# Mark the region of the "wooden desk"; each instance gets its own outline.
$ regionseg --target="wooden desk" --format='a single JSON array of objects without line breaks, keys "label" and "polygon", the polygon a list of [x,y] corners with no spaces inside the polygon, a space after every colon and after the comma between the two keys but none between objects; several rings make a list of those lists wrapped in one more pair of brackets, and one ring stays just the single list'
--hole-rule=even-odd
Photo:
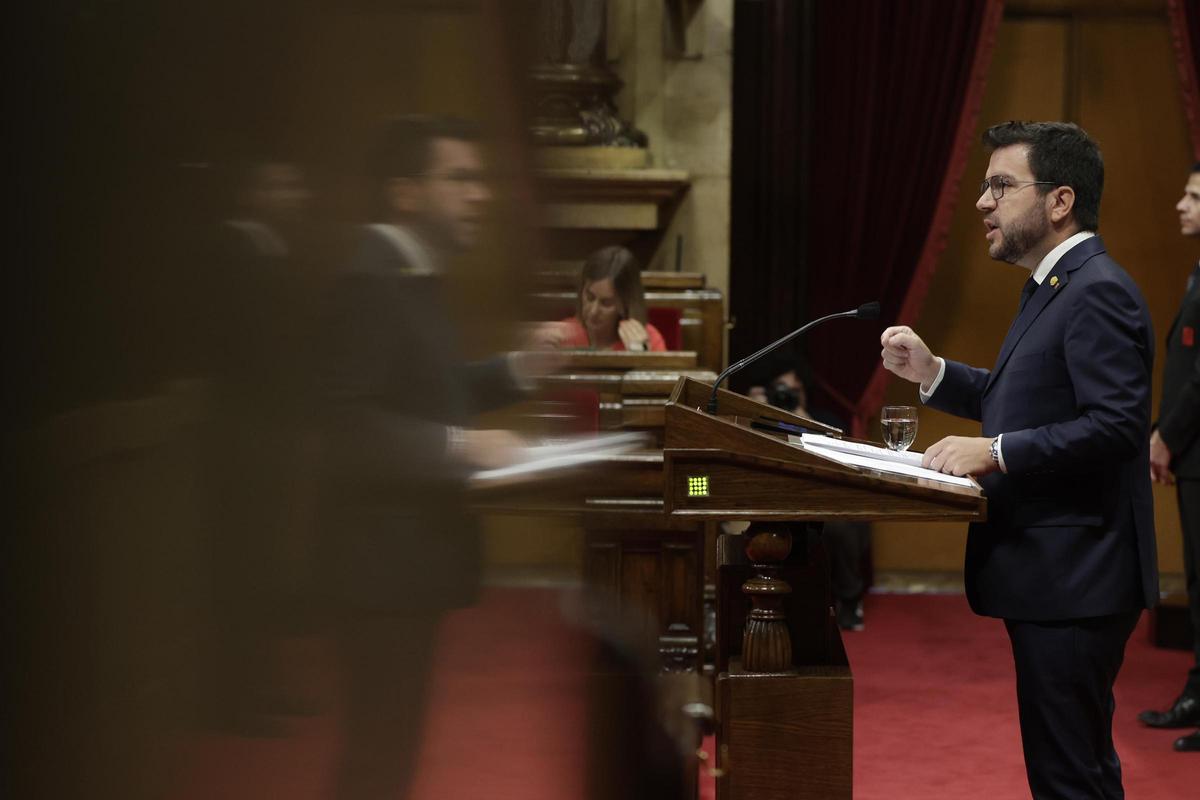
[{"label": "wooden desk", "polygon": [[605,431],[623,429],[650,431],[657,442],[661,443],[665,403],[676,382],[682,375],[709,384],[717,378],[715,372],[696,367],[696,353],[688,351],[650,352],[626,352],[569,350],[562,353],[568,361],[560,373],[542,378],[538,382],[544,397],[524,404],[519,413],[533,424],[538,431],[550,436],[571,428],[569,415],[579,412],[562,399],[574,392],[595,392],[598,402],[598,428]]},{"label": "wooden desk", "polygon": [[[616,370],[591,372],[582,371],[548,376],[539,381],[540,386],[549,391],[551,395],[568,391],[590,391],[596,393],[599,405],[598,423],[601,430],[627,429],[649,431],[660,444],[664,422],[664,409],[672,386],[682,376],[708,382],[715,381],[716,373],[704,370],[638,370],[624,372]],[[534,401],[526,413],[534,415],[547,413],[546,403]]]},{"label": "wooden desk", "polygon": [[[702,289],[706,288],[706,278],[704,273],[659,271],[643,270],[640,275],[644,290],[669,290]],[[535,282],[539,289],[545,291],[564,291],[573,292],[577,290],[580,282],[580,265],[574,261],[555,262],[535,275]]]}]

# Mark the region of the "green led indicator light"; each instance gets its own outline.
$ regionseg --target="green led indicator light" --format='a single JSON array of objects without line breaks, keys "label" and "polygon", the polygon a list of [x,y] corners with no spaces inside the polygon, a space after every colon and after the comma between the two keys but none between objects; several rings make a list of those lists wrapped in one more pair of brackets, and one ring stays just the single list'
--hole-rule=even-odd
[{"label": "green led indicator light", "polygon": [[688,476],[688,497],[709,497],[709,481],[708,476]]}]

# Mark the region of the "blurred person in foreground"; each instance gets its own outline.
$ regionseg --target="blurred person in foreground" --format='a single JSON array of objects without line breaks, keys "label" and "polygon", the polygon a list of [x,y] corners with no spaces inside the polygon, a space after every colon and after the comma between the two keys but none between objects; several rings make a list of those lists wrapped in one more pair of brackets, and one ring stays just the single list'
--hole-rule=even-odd
[{"label": "blurred person in foreground", "polygon": [[479,584],[481,554],[478,522],[467,509],[466,479],[474,470],[504,466],[515,459],[521,441],[509,431],[471,429],[473,415],[520,398],[520,359],[510,356],[469,364],[460,353],[443,274],[455,257],[475,245],[492,200],[476,131],[469,123],[453,119],[409,117],[394,120],[385,132],[374,169],[383,221],[365,227],[356,255],[335,291],[331,352],[325,392],[330,407],[326,449],[329,474],[324,545],[344,680],[344,746],[337,774],[336,798],[395,798],[406,794],[418,750],[436,630],[444,611],[474,602]]},{"label": "blurred person in foreground", "polygon": [[[1195,264],[1192,269],[1180,307],[1166,339],[1166,353],[1159,417],[1150,438],[1150,467],[1152,480],[1166,485],[1175,484],[1181,523],[1187,594],[1193,641],[1194,659],[1181,694],[1166,711],[1145,710],[1138,717],[1146,725],[1158,728],[1200,727],[1200,351],[1197,347],[1196,332],[1200,325],[1200,264]],[[1200,162],[1193,166],[1182,198],[1177,204],[1182,236],[1200,237]],[[1174,746],[1177,751],[1200,751],[1200,730],[1176,739]]]},{"label": "blurred person in foreground", "polygon": [[919,386],[922,403],[982,423],[982,437],[949,436],[926,449],[923,465],[945,473],[976,476],[988,497],[988,521],[971,523],[966,548],[965,577],[968,600],[976,614],[1004,619],[1014,655],[1022,743],[1030,788],[1035,798],[1123,797],[1121,766],[1112,738],[1113,689],[1130,635],[1141,613],[1157,601],[1158,583],[1149,465],[1151,378],[1154,346],[1150,317],[1140,290],[1096,236],[1104,173],[1099,147],[1074,124],[1009,122],[987,129],[982,140],[992,153],[976,205],[982,215],[990,257],[1030,271],[1016,315],[991,371],[936,357],[916,333],[904,326],[887,328],[881,336],[884,367]]},{"label": "blurred person in foreground", "polygon": [[622,351],[667,351],[665,341],[661,333],[648,321],[638,261],[630,251],[621,246],[608,246],[593,252],[585,261],[581,275],[575,315],[559,322],[552,322],[539,326],[534,335],[534,346]]},{"label": "blurred person in foreground", "polygon": [[241,164],[235,171],[232,215],[220,225],[212,254],[200,280],[207,282],[204,323],[208,327],[206,360],[214,391],[214,435],[210,437],[207,487],[212,499],[212,583],[216,701],[212,706],[214,724],[221,729],[250,737],[282,734],[280,716],[307,712],[307,703],[286,688],[279,645],[284,634],[295,627],[302,569],[297,569],[295,553],[304,550],[299,486],[305,477],[302,448],[313,422],[314,374],[319,365],[311,357],[315,290],[302,235],[312,194],[302,166],[279,158],[262,158]]},{"label": "blurred person in foreground", "polygon": [[[868,523],[836,521],[823,523],[823,536],[827,546],[830,565],[830,583],[833,596],[836,622],[842,631],[862,631],[865,626],[862,600],[866,589],[862,566],[870,547],[870,527]],[[806,363],[788,351],[767,356],[755,367],[754,384],[747,389],[748,398],[844,430],[846,423],[835,413],[809,404],[808,387],[812,382],[812,375]]]}]

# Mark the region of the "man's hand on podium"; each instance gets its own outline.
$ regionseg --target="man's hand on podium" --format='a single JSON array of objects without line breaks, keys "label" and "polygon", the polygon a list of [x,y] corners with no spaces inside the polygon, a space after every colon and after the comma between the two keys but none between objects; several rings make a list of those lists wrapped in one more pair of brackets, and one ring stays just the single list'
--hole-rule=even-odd
[{"label": "man's hand on podium", "polygon": [[944,473],[959,476],[969,475],[977,477],[996,471],[1000,468],[991,456],[991,437],[972,437],[950,436],[939,441],[926,450],[922,460],[922,466]]}]

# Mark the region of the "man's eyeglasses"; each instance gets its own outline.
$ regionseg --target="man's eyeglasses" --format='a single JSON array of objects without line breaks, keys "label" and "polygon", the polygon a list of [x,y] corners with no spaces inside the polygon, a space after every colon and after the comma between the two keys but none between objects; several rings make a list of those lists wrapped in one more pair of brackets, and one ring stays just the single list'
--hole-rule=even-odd
[{"label": "man's eyeglasses", "polygon": [[985,179],[980,185],[979,192],[981,195],[986,191],[990,189],[993,198],[998,201],[1003,197],[1006,188],[1021,188],[1025,186],[1038,184],[1051,185],[1059,185],[1054,182],[1048,181],[1014,181],[1004,176],[995,175]]}]

